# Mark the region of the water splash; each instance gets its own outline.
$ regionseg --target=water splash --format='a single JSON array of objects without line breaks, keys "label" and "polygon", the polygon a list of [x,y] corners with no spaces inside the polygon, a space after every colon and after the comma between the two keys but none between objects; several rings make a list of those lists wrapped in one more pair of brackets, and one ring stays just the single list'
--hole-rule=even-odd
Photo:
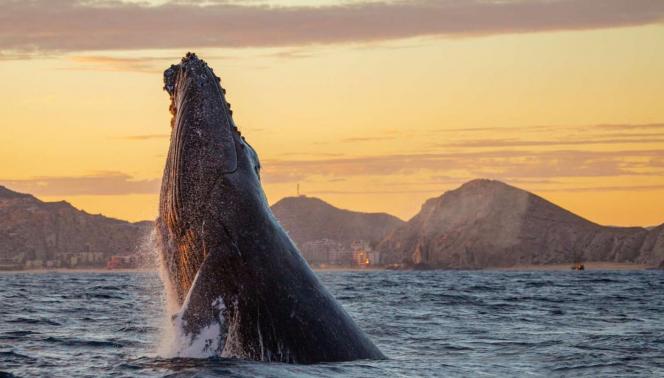
[{"label": "water splash", "polygon": [[199,333],[193,335],[185,331],[185,321],[183,317],[183,313],[187,306],[189,300],[188,296],[182,307],[178,304],[176,291],[171,282],[167,266],[160,248],[170,248],[159,241],[159,231],[155,227],[145,237],[139,247],[138,252],[142,259],[145,269],[155,269],[158,273],[162,285],[160,293],[154,293],[153,297],[160,300],[163,310],[163,317],[154,325],[161,330],[154,353],[159,357],[168,358],[184,357],[189,358],[207,358],[218,355],[220,349],[223,344],[224,336],[221,327],[223,323],[222,314],[225,306],[220,298],[212,304],[220,313],[219,321],[201,329]]},{"label": "water splash", "polygon": [[173,338],[169,352],[170,357],[199,358],[207,358],[219,355],[220,350],[224,343],[225,333],[221,325],[224,324],[223,313],[225,307],[222,298],[219,298],[211,304],[219,311],[219,318],[207,326],[200,329],[198,333],[194,334],[185,332],[186,326],[186,321],[184,318],[184,313],[189,304],[190,299],[188,295],[181,309],[172,319]]},{"label": "water splash", "polygon": [[179,310],[176,298],[175,293],[168,278],[167,271],[160,251],[159,234],[155,226],[142,238],[136,252],[141,262],[140,268],[150,270],[157,271],[162,285],[155,291],[154,286],[150,296],[159,302],[163,309],[161,318],[155,320],[153,326],[161,330],[157,343],[153,352],[157,356],[165,357],[167,358],[176,356],[172,351],[175,338],[175,331],[173,323],[173,317]]}]

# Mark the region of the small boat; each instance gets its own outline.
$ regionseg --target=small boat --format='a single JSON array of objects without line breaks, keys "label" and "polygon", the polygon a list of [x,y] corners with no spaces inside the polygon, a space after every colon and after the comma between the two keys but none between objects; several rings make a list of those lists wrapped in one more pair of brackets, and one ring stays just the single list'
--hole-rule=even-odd
[{"label": "small boat", "polygon": [[572,254],[573,254],[573,258],[574,264],[571,268],[573,270],[582,271],[580,270],[585,270],[584,264],[580,262],[583,261],[582,254],[577,251],[573,251]]}]

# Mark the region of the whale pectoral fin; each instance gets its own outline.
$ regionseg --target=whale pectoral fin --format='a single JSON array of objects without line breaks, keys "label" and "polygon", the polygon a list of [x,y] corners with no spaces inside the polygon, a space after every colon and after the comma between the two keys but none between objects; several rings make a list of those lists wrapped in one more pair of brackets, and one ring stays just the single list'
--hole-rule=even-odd
[{"label": "whale pectoral fin", "polygon": [[179,339],[180,349],[177,354],[184,357],[206,357],[220,354],[224,346],[227,330],[227,324],[224,316],[225,306],[222,295],[219,274],[219,261],[222,254],[216,253],[210,253],[205,259],[194,280],[180,311],[175,317],[176,333]]}]

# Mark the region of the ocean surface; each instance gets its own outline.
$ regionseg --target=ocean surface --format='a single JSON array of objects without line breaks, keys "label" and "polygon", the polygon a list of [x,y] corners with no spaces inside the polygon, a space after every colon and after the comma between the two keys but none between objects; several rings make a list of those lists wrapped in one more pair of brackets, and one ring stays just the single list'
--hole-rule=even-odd
[{"label": "ocean surface", "polygon": [[367,272],[318,272],[323,282],[390,359],[382,361],[361,361],[312,365],[269,364],[217,358],[203,359],[172,359],[159,357],[157,353],[165,320],[162,287],[157,273],[0,273],[0,371],[18,376],[91,377],[209,376],[326,377],[471,376],[664,376],[664,271],[504,272],[431,271],[416,272],[371,271]]}]

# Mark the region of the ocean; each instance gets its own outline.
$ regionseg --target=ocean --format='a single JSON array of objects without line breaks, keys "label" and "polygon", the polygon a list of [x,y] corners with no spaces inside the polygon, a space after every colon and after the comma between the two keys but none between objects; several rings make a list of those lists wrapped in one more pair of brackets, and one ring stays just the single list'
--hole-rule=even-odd
[{"label": "ocean", "polygon": [[156,273],[84,273],[0,273],[0,370],[9,376],[98,377],[151,377],[155,376],[196,377],[345,377],[566,376],[664,376],[664,271],[570,271],[548,272],[438,271],[400,272],[390,271],[342,272],[317,272],[337,299],[389,358],[383,361],[361,361],[307,365],[264,363],[217,358],[201,359],[163,358],[159,353],[165,319],[162,285]]}]

